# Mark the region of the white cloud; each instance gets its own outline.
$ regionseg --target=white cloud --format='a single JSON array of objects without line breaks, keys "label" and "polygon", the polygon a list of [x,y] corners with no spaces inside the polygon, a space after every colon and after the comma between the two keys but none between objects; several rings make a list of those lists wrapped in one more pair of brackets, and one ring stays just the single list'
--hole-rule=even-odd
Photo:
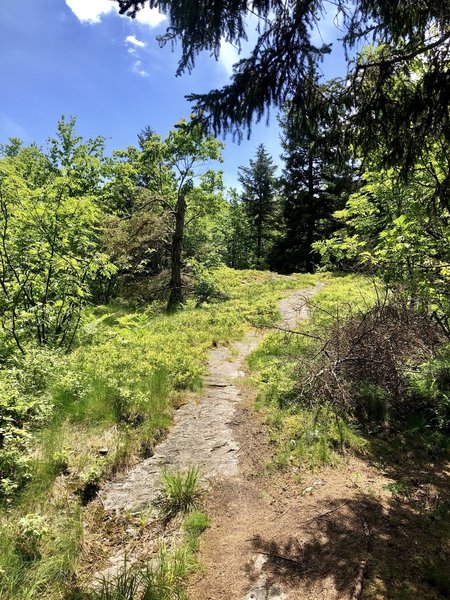
[{"label": "white cloud", "polygon": [[[111,0],[65,0],[67,5],[81,22],[86,22],[90,24],[100,23],[104,15],[111,13],[118,14],[118,4]],[[138,12],[135,20],[142,25],[154,28],[166,20],[166,16],[162,14],[156,9],[151,9],[147,6]]]},{"label": "white cloud", "polygon": [[142,48],[146,46],[146,44],[145,42],[138,39],[134,35],[130,35],[126,37],[125,41],[128,43],[138,47]]},{"label": "white cloud", "polygon": [[100,23],[102,16],[112,12],[118,12],[118,4],[109,0],[66,0],[67,5],[81,22],[86,22],[91,24]]},{"label": "white cloud", "polygon": [[155,28],[168,18],[156,9],[151,9],[147,4],[143,9],[139,10],[136,16],[136,21],[141,24],[149,26],[151,28]]},{"label": "white cloud", "polygon": [[239,61],[239,54],[237,48],[230,43],[226,42],[224,38],[222,38],[219,59],[219,61],[222,65],[226,71],[227,75],[231,75],[233,71],[233,65]]},{"label": "white cloud", "polygon": [[136,60],[133,64],[132,71],[138,75],[142,77],[146,77],[150,74],[142,67],[142,63],[140,60]]}]

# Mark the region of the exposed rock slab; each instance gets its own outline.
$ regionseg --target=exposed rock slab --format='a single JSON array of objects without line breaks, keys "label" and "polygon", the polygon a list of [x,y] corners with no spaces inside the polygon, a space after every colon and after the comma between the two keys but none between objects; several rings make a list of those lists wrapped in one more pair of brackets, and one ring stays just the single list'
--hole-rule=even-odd
[{"label": "exposed rock slab", "polygon": [[183,405],[176,413],[173,425],[166,439],[158,446],[155,454],[134,467],[123,476],[107,484],[102,495],[104,509],[138,512],[150,506],[156,495],[161,471],[164,468],[171,470],[184,470],[192,466],[199,467],[205,479],[235,476],[238,471],[238,446],[234,439],[230,425],[233,419],[236,404],[240,399],[240,392],[233,380],[243,375],[242,364],[247,355],[258,345],[260,338],[255,332],[249,332],[243,341],[237,342],[230,347],[219,347],[209,351],[208,371],[205,381],[205,392],[199,400]]}]

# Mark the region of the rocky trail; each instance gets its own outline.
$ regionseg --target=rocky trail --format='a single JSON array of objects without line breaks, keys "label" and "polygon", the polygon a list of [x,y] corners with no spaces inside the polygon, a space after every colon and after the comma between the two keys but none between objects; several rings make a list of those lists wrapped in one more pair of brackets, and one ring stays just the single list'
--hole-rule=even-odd
[{"label": "rocky trail", "polygon": [[[234,438],[233,429],[233,419],[242,397],[239,381],[245,374],[243,367],[244,361],[262,340],[262,332],[251,330],[242,341],[236,342],[229,347],[216,347],[209,352],[208,371],[204,384],[204,394],[196,401],[187,403],[181,406],[176,414],[173,426],[167,437],[158,447],[154,455],[140,463],[120,478],[106,485],[102,498],[105,510],[114,511],[138,512],[150,506],[155,497],[162,469],[176,470],[196,466],[200,468],[205,479],[212,480],[217,478],[238,476],[239,470],[239,453],[241,448]],[[315,290],[295,292],[280,302],[280,309],[282,320],[279,327],[288,329],[295,325],[296,319],[308,316],[303,300],[314,293],[319,286]]]},{"label": "rocky trail", "polygon": [[[189,600],[357,600],[361,598],[387,598],[374,575],[371,595],[362,595],[362,583],[371,564],[384,574],[404,561],[397,546],[402,543],[402,523],[412,515],[392,502],[392,494],[385,490],[395,482],[396,470],[383,469],[351,454],[344,456],[338,469],[327,467],[314,472],[296,467],[284,470],[271,467],[274,449],[263,415],[253,409],[257,389],[246,380],[245,360],[263,339],[263,332],[250,330],[242,340],[227,347],[212,348],[210,352],[204,390],[201,396],[184,404],[177,410],[172,428],[154,454],[105,487],[100,498],[106,514],[114,515],[111,522],[124,524],[108,563],[98,575],[109,576],[117,573],[126,557],[128,564],[151,557],[160,536],[172,539],[178,532],[158,529],[157,519],[148,528],[148,536],[133,538],[133,528],[128,529],[126,514],[142,515],[150,508],[157,492],[162,469],[175,470],[198,466],[207,482],[206,509],[212,525],[200,538],[200,562],[204,567],[191,578],[188,593]],[[278,328],[290,330],[309,315],[306,302],[321,286],[312,289],[293,292],[279,303],[283,319]],[[431,474],[423,472],[420,481],[427,482]],[[420,483],[419,493],[423,493],[425,483]],[[416,468],[413,465],[415,478],[419,481]]]},{"label": "rocky trail", "polygon": [[[107,484],[101,494],[100,499],[104,509],[118,517],[125,514],[139,514],[148,510],[156,496],[162,470],[184,470],[191,466],[199,467],[204,478],[213,486],[218,482],[228,481],[231,485],[242,477],[240,466],[246,447],[238,441],[235,434],[236,416],[243,401],[243,387],[241,383],[246,374],[244,364],[247,357],[263,339],[263,332],[251,329],[241,341],[233,343],[230,347],[224,346],[211,349],[208,358],[208,372],[205,378],[203,394],[198,399],[186,403],[177,410],[172,428],[164,441],[159,444],[154,455],[143,461],[121,476]],[[317,285],[314,289],[294,292],[279,302],[282,319],[278,327],[289,329],[295,326],[298,319],[306,318],[308,314],[304,301],[321,287]],[[97,573],[96,577],[112,577],[119,571],[126,553],[128,565],[138,559],[128,547],[127,552],[121,550],[110,557],[107,566]]]}]

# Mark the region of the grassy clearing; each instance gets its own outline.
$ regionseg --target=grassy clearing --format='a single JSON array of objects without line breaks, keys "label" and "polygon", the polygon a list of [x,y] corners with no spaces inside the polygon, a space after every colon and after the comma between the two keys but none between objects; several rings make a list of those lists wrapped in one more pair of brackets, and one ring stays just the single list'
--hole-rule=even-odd
[{"label": "grassy clearing", "polygon": [[299,331],[307,335],[270,333],[249,358],[250,367],[257,373],[255,379],[260,391],[258,403],[260,407],[266,409],[272,437],[276,444],[277,450],[275,461],[279,466],[294,465],[308,468],[337,464],[343,448],[363,449],[367,442],[359,433],[354,423],[339,416],[327,405],[312,408],[298,403],[296,396],[296,387],[299,378],[298,363],[300,358],[312,358],[318,350],[318,343],[314,336],[321,336],[333,322],[337,312],[343,318],[354,310],[369,308],[376,300],[376,291],[371,280],[355,275],[344,276],[324,274],[321,278],[327,285],[312,298],[312,314],[310,319],[299,324]]},{"label": "grassy clearing", "polygon": [[76,574],[83,545],[83,522],[102,481],[141,458],[149,455],[170,424],[172,411],[180,395],[201,389],[208,347],[239,338],[250,324],[269,325],[279,317],[278,300],[289,290],[313,285],[318,279],[311,276],[281,277],[268,273],[222,269],[215,274],[217,284],[228,300],[217,303],[206,303],[196,308],[195,300],[189,301],[183,311],[169,316],[154,304],[135,311],[119,306],[97,307],[85,315],[77,348],[69,355],[37,350],[22,361],[7,366],[2,373],[4,380],[2,403],[7,407],[8,425],[14,445],[3,447],[0,459],[2,476],[3,507],[0,514],[0,597],[13,600],[31,598],[61,598],[76,585]]}]

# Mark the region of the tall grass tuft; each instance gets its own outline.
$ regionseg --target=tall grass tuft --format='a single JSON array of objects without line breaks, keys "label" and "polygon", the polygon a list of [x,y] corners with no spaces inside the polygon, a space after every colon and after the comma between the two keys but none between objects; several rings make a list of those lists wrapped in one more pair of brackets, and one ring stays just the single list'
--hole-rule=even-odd
[{"label": "tall grass tuft", "polygon": [[185,585],[187,578],[194,572],[197,563],[189,545],[183,545],[178,548],[172,548],[162,545],[159,550],[156,558],[143,569],[136,567],[127,567],[118,575],[111,579],[102,579],[99,588],[88,595],[87,600],[186,600]]},{"label": "tall grass tuft", "polygon": [[194,467],[190,467],[186,472],[179,471],[173,472],[167,471],[163,471],[161,478],[161,490],[155,502],[164,520],[168,521],[180,513],[187,513],[199,506],[202,494],[202,491],[199,482],[199,469]]}]

